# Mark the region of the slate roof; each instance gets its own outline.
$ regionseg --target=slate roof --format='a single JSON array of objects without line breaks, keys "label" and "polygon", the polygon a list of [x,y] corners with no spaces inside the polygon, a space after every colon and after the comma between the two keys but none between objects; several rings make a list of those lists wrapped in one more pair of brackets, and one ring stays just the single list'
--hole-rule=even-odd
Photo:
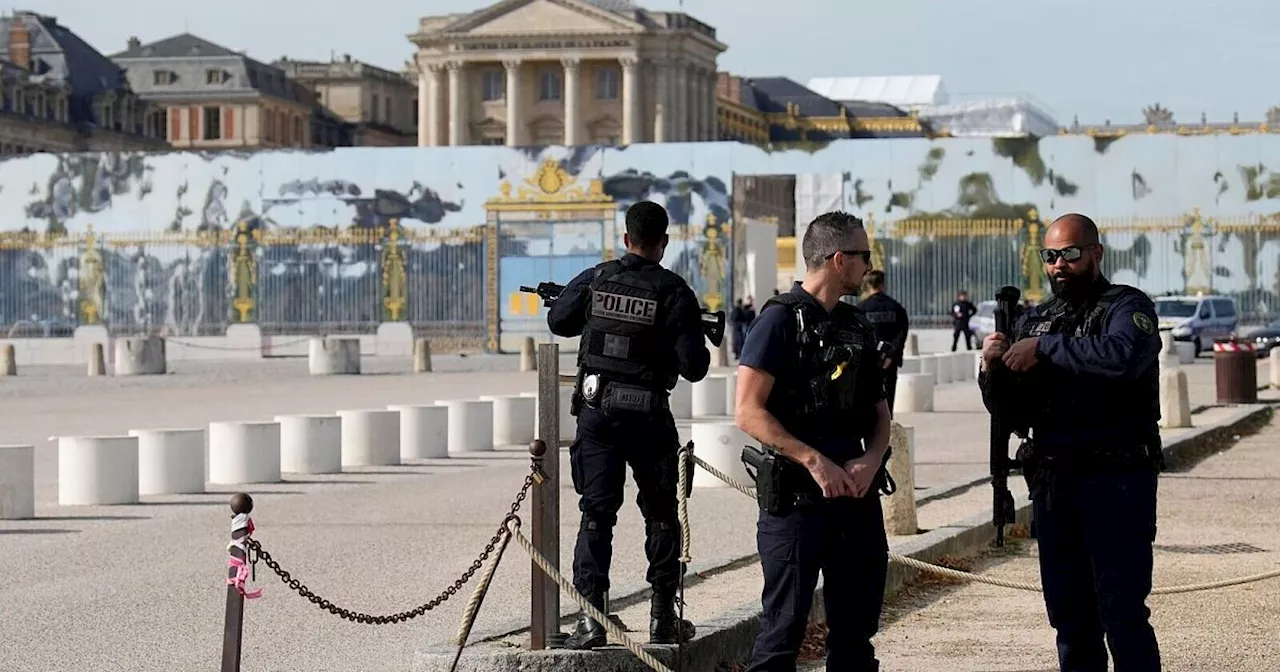
[{"label": "slate roof", "polygon": [[244,57],[241,54],[189,33],[184,33],[149,44],[138,44],[111,56],[112,59],[173,58],[182,57]]},{"label": "slate roof", "polygon": [[311,102],[304,87],[288,77],[280,68],[260,62],[244,54],[189,33],[184,33],[147,44],[137,44],[110,57],[121,61],[172,58],[232,58],[241,60],[247,73],[250,87],[263,94],[306,104]]},{"label": "slate roof", "polygon": [[0,17],[0,53],[9,54],[9,31],[13,21],[21,21],[31,32],[32,76],[66,82],[70,90],[69,101],[69,114],[73,124],[97,124],[92,102],[94,97],[109,91],[123,91],[128,89],[128,82],[123,70],[65,26],[58,23],[56,18],[19,10],[11,16]]},{"label": "slate roof", "polygon": [[840,104],[822,96],[793,80],[783,77],[763,77],[749,79],[756,96],[758,104],[756,108],[767,113],[786,112],[788,103],[795,103],[799,108],[799,115],[810,117],[830,117],[839,116]]}]

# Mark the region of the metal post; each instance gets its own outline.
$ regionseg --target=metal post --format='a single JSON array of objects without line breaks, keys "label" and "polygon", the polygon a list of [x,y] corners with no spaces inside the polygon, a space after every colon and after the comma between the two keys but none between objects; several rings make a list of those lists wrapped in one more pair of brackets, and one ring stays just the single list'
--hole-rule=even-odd
[{"label": "metal post", "polygon": [[[224,640],[221,672],[240,672],[244,598],[235,585],[228,584],[227,589],[224,625]],[[230,556],[247,562],[246,550],[241,543],[244,537],[249,534],[249,529],[245,527],[238,528],[233,525],[231,536],[232,543],[229,547]],[[247,515],[253,511],[253,500],[247,493],[237,493],[230,499],[230,507],[234,517],[241,514]],[[228,567],[228,579],[234,579],[238,571],[236,567]]]},{"label": "metal post", "polygon": [[[544,479],[532,487],[531,542],[558,570],[560,553],[559,498],[560,397],[559,344],[539,344],[537,352],[536,368],[538,375],[538,438],[544,451],[541,462]],[[562,646],[566,635],[559,632],[560,599],[558,585],[543,573],[536,565],[531,566],[531,611],[530,650],[540,650]]]}]

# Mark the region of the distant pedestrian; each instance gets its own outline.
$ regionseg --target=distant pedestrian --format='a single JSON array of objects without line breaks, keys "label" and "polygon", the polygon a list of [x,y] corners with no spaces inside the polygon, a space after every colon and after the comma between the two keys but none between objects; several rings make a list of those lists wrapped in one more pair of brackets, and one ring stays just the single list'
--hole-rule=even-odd
[{"label": "distant pedestrian", "polygon": [[954,322],[953,339],[951,351],[956,352],[959,339],[963,334],[967,350],[972,350],[974,333],[970,325],[970,320],[977,312],[976,306],[968,300],[967,291],[962,290],[957,293],[956,301],[952,304],[951,315]]}]

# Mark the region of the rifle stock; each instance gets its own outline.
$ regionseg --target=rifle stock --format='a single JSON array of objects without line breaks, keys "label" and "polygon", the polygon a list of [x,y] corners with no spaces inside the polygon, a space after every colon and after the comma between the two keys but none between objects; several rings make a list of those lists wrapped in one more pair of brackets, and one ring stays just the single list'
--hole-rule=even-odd
[{"label": "rifle stock", "polygon": [[[1010,392],[1008,388],[1010,372],[998,361],[993,363],[988,372],[988,382],[992,389],[995,409],[991,412],[990,429],[990,468],[993,491],[993,525],[996,531],[996,546],[1004,546],[1004,526],[1013,524],[1015,516],[1015,505],[1007,484],[1009,472],[1019,466],[1016,460],[1009,458],[1009,437],[1021,433],[1010,416],[1008,400]],[[1020,289],[1010,286],[1004,286],[996,294],[996,305],[994,313],[995,330],[1011,341],[1014,320],[1020,297]]]}]

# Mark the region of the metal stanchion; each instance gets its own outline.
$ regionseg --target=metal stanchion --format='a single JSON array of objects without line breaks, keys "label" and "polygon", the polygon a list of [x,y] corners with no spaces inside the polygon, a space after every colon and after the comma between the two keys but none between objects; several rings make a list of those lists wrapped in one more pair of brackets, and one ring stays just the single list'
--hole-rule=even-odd
[{"label": "metal stanchion", "polygon": [[[539,344],[537,354],[536,368],[538,375],[538,436],[529,449],[531,454],[540,464],[544,479],[533,486],[531,506],[531,542],[558,570],[560,557],[559,540],[560,407],[559,344]],[[560,598],[558,585],[535,564],[531,564],[531,609],[530,650],[539,650],[562,647],[568,635],[559,631]]]},{"label": "metal stanchion", "polygon": [[[238,575],[238,569],[235,565],[228,567],[228,579],[224,625],[224,640],[221,672],[239,672],[241,660],[244,596],[236,585],[229,582]],[[248,563],[247,552],[244,541],[251,531],[248,525],[239,525],[237,519],[241,515],[247,516],[253,510],[253,499],[246,493],[237,493],[230,499],[230,506],[233,516],[231,543],[228,548],[230,557],[244,563]]]}]

